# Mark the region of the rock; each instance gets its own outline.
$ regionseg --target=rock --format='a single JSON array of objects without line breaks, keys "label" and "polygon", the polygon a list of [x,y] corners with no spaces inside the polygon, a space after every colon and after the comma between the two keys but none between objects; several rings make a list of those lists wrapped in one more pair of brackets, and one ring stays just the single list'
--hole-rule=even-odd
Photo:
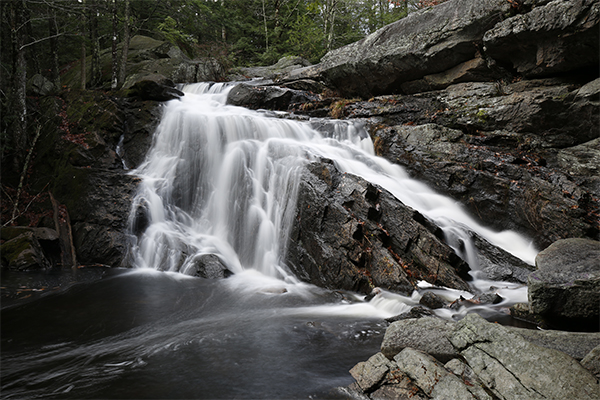
[{"label": "rock", "polygon": [[433,312],[427,308],[421,306],[417,306],[410,309],[410,311],[385,319],[386,322],[391,323],[402,320],[411,319],[415,319],[422,318],[428,316],[436,316]]},{"label": "rock", "polygon": [[399,353],[394,358],[399,370],[407,374],[424,393],[434,399],[462,399],[466,400],[475,398],[461,379],[446,369],[440,362],[424,352],[410,348],[406,348]]},{"label": "rock", "polygon": [[464,0],[455,0],[415,12],[400,20],[388,25],[359,41],[327,53],[318,65],[295,71],[289,75],[289,79],[310,78],[317,76],[329,85],[350,95],[360,95],[366,98],[376,95],[388,94],[400,91],[403,83],[448,70],[462,63],[474,59],[478,50],[477,44],[489,28],[510,10],[510,2],[487,0],[475,3]]},{"label": "rock", "polygon": [[600,345],[600,333],[596,332],[572,332],[552,330],[545,330],[529,329],[514,327],[506,327],[511,331],[518,334],[531,343],[543,347],[560,351],[570,356],[579,361],[583,359],[594,348]]},{"label": "rock", "polygon": [[454,323],[442,320],[436,317],[425,317],[418,319],[410,319],[393,322],[386,330],[381,346],[381,352],[389,359],[391,359],[402,350],[409,347],[415,349],[426,352],[441,362],[447,362],[457,356],[457,352],[448,340],[447,335],[454,327]]},{"label": "rock", "polygon": [[593,374],[598,378],[600,378],[600,345],[598,345],[587,354],[581,361],[581,365]]},{"label": "rock", "polygon": [[56,185],[54,191],[55,196],[61,203],[65,204],[69,212],[73,229],[73,239],[77,254],[77,260],[82,264],[100,264],[112,266],[124,266],[125,260],[131,239],[126,233],[127,223],[133,197],[140,179],[126,174],[121,170],[112,171],[82,168],[72,168],[71,172],[73,176],[71,180],[65,179]]},{"label": "rock", "polygon": [[442,308],[446,305],[446,301],[444,299],[437,295],[432,292],[425,292],[419,301],[419,304],[423,305],[430,308],[431,309],[435,309]]},{"label": "rock", "polygon": [[[527,76],[540,76],[590,68],[596,71],[599,61],[598,53],[600,8],[596,0],[557,0],[535,8],[523,15],[517,15],[500,22],[483,36],[484,50],[486,54],[500,63],[508,64],[518,73]],[[519,43],[518,47],[513,46],[515,42]]]},{"label": "rock", "polygon": [[56,88],[54,84],[40,74],[36,74],[28,80],[26,88],[27,95],[32,96],[46,96],[54,94],[56,92]]},{"label": "rock", "polygon": [[460,276],[467,277],[468,266],[448,247],[419,222],[425,220],[422,216],[404,205],[386,191],[350,174],[341,174],[332,163],[325,161],[310,163],[303,172],[298,191],[296,222],[291,233],[288,249],[287,264],[299,278],[324,287],[351,290],[369,294],[374,287],[378,287],[407,294],[412,293],[418,280],[427,279],[437,285],[467,290],[468,286]]},{"label": "rock", "polygon": [[184,266],[182,270],[184,273],[208,279],[220,279],[229,277],[233,274],[226,266],[217,255],[211,254],[204,254],[193,258],[190,262],[191,265]]},{"label": "rock", "polygon": [[350,371],[350,373],[357,382],[362,391],[367,392],[369,391],[382,380],[390,369],[392,363],[381,353],[377,353],[365,362],[361,362],[354,366]]},{"label": "rock", "polygon": [[446,369],[462,379],[467,386],[467,388],[472,395],[479,400],[487,399],[492,400],[492,397],[487,393],[478,377],[468,365],[461,360],[456,358],[443,365]]},{"label": "rock", "polygon": [[316,99],[315,95],[311,95],[306,92],[292,89],[283,88],[275,86],[258,86],[242,83],[234,87],[229,93],[227,99],[227,104],[245,107],[255,109],[288,110],[290,104],[297,103],[306,103]]},{"label": "rock", "polygon": [[452,344],[487,388],[499,398],[556,399],[563,398],[598,399],[599,388],[597,380],[575,360],[562,352],[537,346],[528,342],[520,336],[497,324],[492,324],[475,314],[468,314],[463,320],[459,321],[449,339]]},{"label": "rock", "polygon": [[[598,233],[599,220],[594,216],[599,205],[596,192],[592,189],[595,178],[585,175],[580,178],[561,171],[553,161],[552,168],[545,164],[545,158],[534,151],[519,150],[519,146],[528,141],[527,136],[504,131],[466,133],[462,130],[453,129],[437,124],[399,125],[375,131],[374,143],[377,154],[408,169],[412,176],[430,183],[435,189],[456,199],[469,208],[474,215],[485,221],[495,229],[512,230],[530,235],[538,246],[545,247],[556,240],[566,237],[595,237]],[[522,282],[531,267],[513,258],[508,260],[493,251],[480,260],[481,268],[493,278]],[[582,128],[582,132],[592,132],[597,128],[589,129]],[[560,123],[556,122],[556,126],[568,126],[568,122]],[[458,105],[453,105],[448,109],[459,110]],[[588,181],[591,187],[582,186]],[[512,264],[518,268],[506,268]],[[464,97],[465,102],[473,101]],[[479,241],[482,245],[486,247],[484,241]],[[472,93],[473,87],[466,92]],[[565,133],[565,137],[574,137]]]},{"label": "rock", "polygon": [[263,78],[269,80],[274,80],[278,78],[282,75],[290,72],[296,69],[312,65],[309,61],[301,57],[291,56],[282,57],[276,64],[270,66],[239,68],[239,73],[245,78]]},{"label": "rock", "polygon": [[498,72],[495,72],[489,68],[486,61],[482,57],[478,57],[462,63],[448,70],[441,73],[425,76],[421,79],[414,81],[402,83],[401,87],[402,91],[407,94],[411,94],[443,89],[451,85],[463,82],[483,82],[496,80],[502,77]]},{"label": "rock", "polygon": [[51,264],[47,259],[38,240],[35,236],[33,232],[29,231],[21,234],[14,238],[3,243],[1,247],[2,266],[11,269],[24,271],[29,270],[50,268]]},{"label": "rock", "polygon": [[146,76],[144,80],[141,80],[132,85],[128,93],[129,97],[136,97],[143,101],[149,100],[160,101],[166,101],[176,99],[178,99],[184,95],[184,93],[175,88],[175,84],[170,80],[161,75],[155,74],[154,75]]},{"label": "rock", "polygon": [[533,312],[542,315],[549,323],[568,326],[574,323],[584,324],[591,329],[597,330],[600,322],[600,270],[600,242],[587,239],[564,239],[556,242],[538,254],[536,261],[537,270],[529,275],[528,286],[528,292],[530,307]]}]

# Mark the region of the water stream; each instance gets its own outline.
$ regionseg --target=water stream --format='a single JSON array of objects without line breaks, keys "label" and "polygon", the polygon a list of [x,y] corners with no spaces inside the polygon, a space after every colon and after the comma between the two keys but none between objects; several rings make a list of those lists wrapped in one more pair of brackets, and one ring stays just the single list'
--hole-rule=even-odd
[{"label": "water stream", "polygon": [[[286,245],[294,214],[299,175],[305,163],[322,158],[332,159],[338,168],[378,184],[443,228],[449,243],[467,242],[461,254],[476,270],[476,258],[468,231],[473,230],[489,241],[532,264],[536,252],[529,240],[511,232],[494,232],[475,221],[458,204],[410,178],[401,168],[375,156],[370,138],[361,126],[345,121],[294,121],[281,115],[224,105],[229,86],[204,83],[184,86],[185,97],[167,103],[147,159],[132,173],[144,178],[133,204],[132,224],[139,208],[145,209],[148,223],[130,248],[134,270],[111,270],[99,281],[81,283],[26,304],[2,310],[2,398],[296,398],[329,398],[333,387],[351,384],[350,367],[378,351],[386,325],[384,319],[407,311],[418,303],[421,293],[404,296],[384,291],[368,303],[359,294],[328,291],[300,281],[285,267]],[[207,254],[216,255],[234,274],[225,280],[212,280],[190,277],[198,258]],[[478,312],[497,319],[509,305],[526,300],[526,287],[503,282],[494,282],[505,301],[492,307],[480,306]],[[444,288],[432,288],[424,281],[419,285],[451,300],[472,294]],[[467,309],[439,311],[444,318],[459,318]],[[474,279],[474,290],[493,283]]]}]

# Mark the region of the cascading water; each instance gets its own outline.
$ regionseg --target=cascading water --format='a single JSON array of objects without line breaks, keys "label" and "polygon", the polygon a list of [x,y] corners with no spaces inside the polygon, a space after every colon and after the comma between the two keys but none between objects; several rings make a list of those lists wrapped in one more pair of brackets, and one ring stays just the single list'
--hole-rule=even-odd
[{"label": "cascading water", "polygon": [[[330,389],[352,383],[348,369],[379,351],[386,318],[408,311],[420,301],[421,293],[415,292],[409,297],[383,291],[367,303],[359,294],[329,291],[298,281],[285,267],[286,242],[293,219],[299,177],[304,164],[320,158],[332,159],[340,170],[357,175],[384,187],[404,203],[416,209],[442,227],[450,244],[463,242],[464,257],[476,265],[469,230],[531,263],[535,254],[528,241],[510,232],[495,233],[479,225],[456,204],[408,177],[401,168],[373,155],[371,139],[361,127],[345,121],[291,121],[277,115],[224,105],[229,87],[219,84],[186,85],[184,98],[166,103],[162,119],[145,162],[132,173],[143,177],[132,211],[132,229],[138,237],[130,250],[136,269],[110,269],[103,278],[75,285],[14,308],[2,308],[2,398],[284,398],[331,398]],[[218,258],[234,275],[226,279],[200,279],[188,277],[207,254]],[[494,282],[505,301],[493,307],[505,307],[517,301],[526,301],[526,288],[514,284]],[[420,287],[452,300],[470,294],[421,282]],[[466,314],[466,307],[458,310],[442,309],[434,311],[446,319]],[[480,305],[477,313],[498,312]],[[476,288],[493,284],[475,279]]]},{"label": "cascading water", "polygon": [[264,113],[224,104],[231,85],[201,83],[183,87],[187,94],[181,100],[168,102],[147,159],[134,173],[143,177],[143,185],[134,203],[135,208],[142,206],[148,208],[150,223],[134,248],[135,259],[138,266],[186,273],[198,257],[204,254],[217,254],[234,274],[251,269],[268,276],[293,280],[283,265],[287,239],[294,210],[299,173],[303,164],[318,158],[332,159],[340,170],[360,176],[385,188],[405,204],[421,212],[442,228],[449,243],[476,269],[477,259],[470,237],[469,230],[477,233],[492,243],[532,264],[536,253],[529,241],[513,232],[494,232],[480,225],[453,200],[435,193],[425,185],[409,178],[402,168],[374,155],[372,142],[362,127],[343,121],[322,121],[302,122],[270,117]]}]

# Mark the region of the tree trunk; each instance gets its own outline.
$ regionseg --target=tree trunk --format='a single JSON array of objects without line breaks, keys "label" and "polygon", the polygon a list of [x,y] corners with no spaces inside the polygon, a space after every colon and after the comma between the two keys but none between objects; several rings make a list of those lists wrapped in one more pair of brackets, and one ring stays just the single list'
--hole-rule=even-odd
[{"label": "tree trunk", "polygon": [[60,70],[58,56],[58,28],[55,9],[51,7],[50,11],[49,26],[50,48],[50,57],[52,65],[51,70],[52,81],[59,91],[61,86],[60,74]]},{"label": "tree trunk", "polygon": [[53,213],[55,225],[55,228],[59,236],[59,245],[61,252],[61,261],[62,267],[76,267],[77,265],[75,250],[72,237],[72,233],[69,215],[65,205],[60,205],[50,191],[49,193],[53,209]]},{"label": "tree trunk", "polygon": [[123,45],[122,49],[120,65],[118,77],[118,88],[122,87],[125,81],[127,64],[130,39],[129,16],[130,18],[130,4],[129,0],[125,0],[125,14],[124,18],[123,39]]},{"label": "tree trunk", "polygon": [[118,17],[117,10],[117,5],[116,0],[112,0],[113,6],[113,11],[112,26],[113,30],[112,35],[112,64],[111,87],[112,90],[116,90],[118,83],[118,65],[117,42],[117,29],[118,25],[117,21]]},{"label": "tree trunk", "polygon": [[11,3],[13,9],[11,10],[12,20],[11,38],[13,47],[13,79],[12,106],[16,117],[12,125],[12,139],[14,150],[13,166],[16,172],[20,170],[25,155],[25,151],[27,143],[27,109],[26,96],[27,66],[25,54],[26,32],[24,27],[25,23],[25,2],[21,0],[20,1]]},{"label": "tree trunk", "polygon": [[[86,74],[87,70],[86,59],[86,33],[85,8],[82,13],[82,31],[80,35],[81,37],[81,89],[84,90],[86,89],[87,78]],[[85,7],[85,0],[81,0],[83,1],[83,7]]]},{"label": "tree trunk", "polygon": [[88,8],[89,33],[92,50],[91,75],[90,84],[91,87],[97,87],[101,81],[101,71],[99,51],[98,22],[98,7],[97,0],[92,0]]}]

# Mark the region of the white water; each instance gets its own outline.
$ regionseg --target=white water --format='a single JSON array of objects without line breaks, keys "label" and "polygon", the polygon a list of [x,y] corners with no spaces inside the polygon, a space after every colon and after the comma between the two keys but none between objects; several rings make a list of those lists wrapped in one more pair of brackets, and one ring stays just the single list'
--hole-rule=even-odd
[{"label": "white water", "polygon": [[[405,204],[419,211],[443,229],[449,244],[457,250],[462,245],[462,256],[473,269],[477,269],[477,256],[468,231],[474,231],[491,243],[532,264],[537,253],[529,240],[513,232],[495,232],[481,225],[452,200],[436,193],[423,184],[410,178],[402,168],[374,155],[372,142],[364,129],[345,121],[321,122],[301,122],[274,117],[267,114],[224,104],[230,87],[220,84],[203,83],[184,86],[185,97],[166,103],[162,120],[155,133],[153,145],[144,163],[133,173],[142,177],[143,182],[134,203],[134,210],[142,203],[149,211],[151,223],[132,248],[136,266],[158,270],[190,273],[198,256],[215,253],[235,275],[227,281],[236,289],[280,293],[292,291],[309,293],[311,286],[301,283],[289,273],[284,264],[287,240],[293,219],[300,171],[306,163],[321,157],[333,160],[341,171],[357,175],[386,189]],[[420,297],[417,293],[410,298],[384,292],[367,305],[348,304],[326,312],[392,315],[408,310],[417,303]],[[526,300],[526,288],[512,284],[495,282],[510,303]],[[460,296],[471,298],[471,294],[438,289],[438,293],[453,301]],[[475,280],[474,286],[479,289],[490,286],[490,282]],[[316,126],[326,126],[328,133],[315,130]]]}]

